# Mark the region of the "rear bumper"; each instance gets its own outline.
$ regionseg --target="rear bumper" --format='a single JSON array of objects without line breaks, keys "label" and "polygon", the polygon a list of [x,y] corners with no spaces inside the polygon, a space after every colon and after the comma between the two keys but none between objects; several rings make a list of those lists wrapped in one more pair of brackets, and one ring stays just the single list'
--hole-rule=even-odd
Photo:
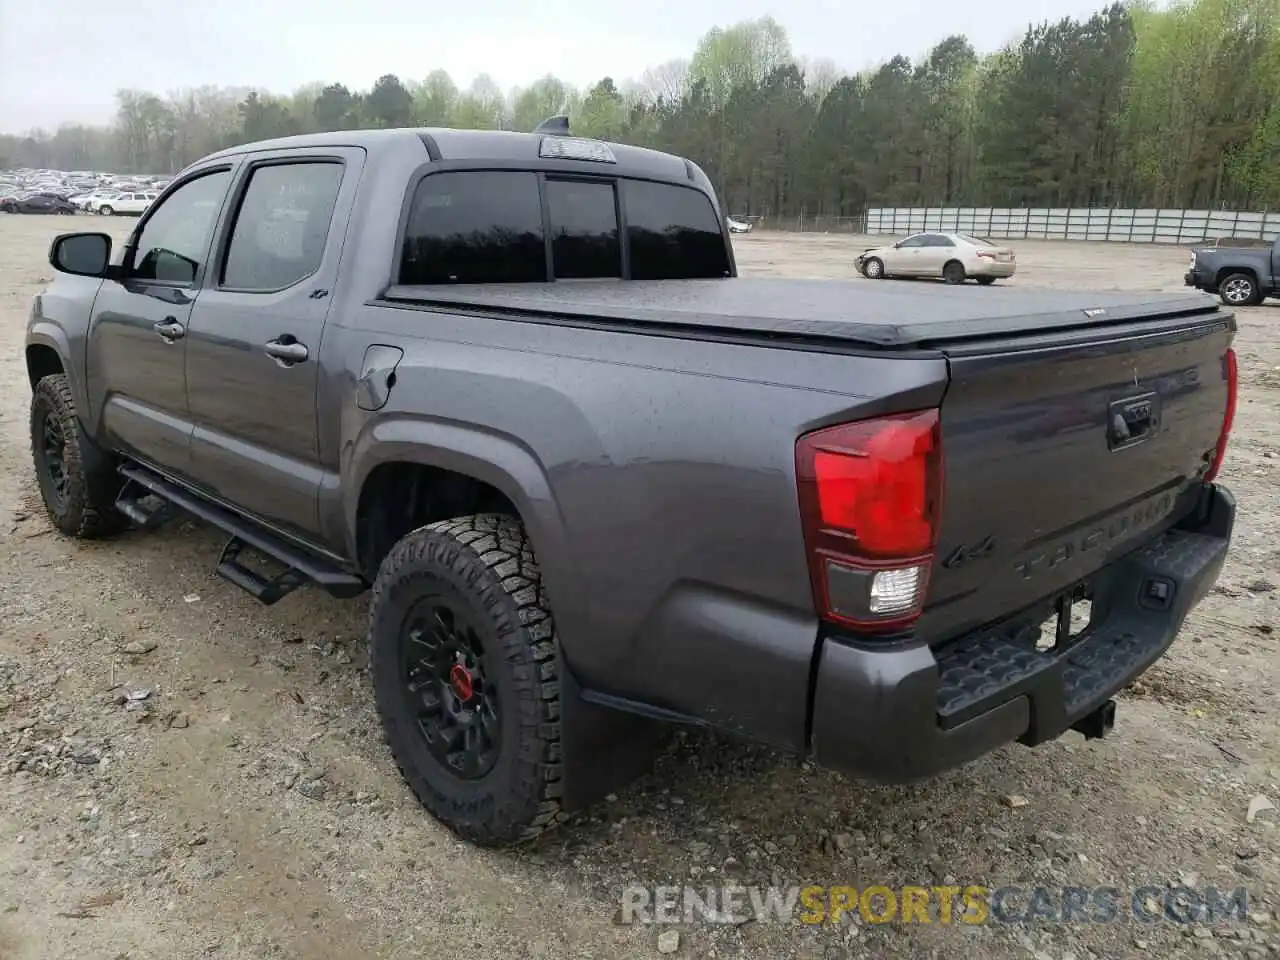
[{"label": "rear bumper", "polygon": [[978,263],[971,271],[967,271],[969,276],[975,277],[984,276],[999,278],[1010,278],[1016,273],[1016,262],[996,262],[994,263]]},{"label": "rear bumper", "polygon": [[927,647],[877,649],[828,639],[822,646],[813,699],[811,750],[817,762],[851,776],[900,783],[938,774],[1015,740],[1031,746],[1056,738],[1091,713],[1156,661],[1172,643],[1188,613],[1216,583],[1226,557],[1236,513],[1235,500],[1225,488],[1205,484],[1196,512],[1157,540],[1114,561],[1091,580],[1094,621],[1066,650],[1041,653],[1034,649],[1041,615],[1009,621],[965,636],[935,651]]}]

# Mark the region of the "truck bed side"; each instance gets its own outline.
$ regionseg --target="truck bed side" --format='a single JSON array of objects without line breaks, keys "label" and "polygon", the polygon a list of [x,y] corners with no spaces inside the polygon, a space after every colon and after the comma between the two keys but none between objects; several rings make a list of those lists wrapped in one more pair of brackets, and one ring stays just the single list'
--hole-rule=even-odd
[{"label": "truck bed side", "polygon": [[[794,463],[795,437],[821,425],[941,402],[947,365],[939,355],[895,360],[654,337],[393,306],[367,306],[331,336],[405,346],[386,407],[359,420],[348,397],[343,487],[354,492],[381,457],[438,457],[438,466],[457,467],[454,449],[537,473],[542,494],[523,497],[518,476],[508,486],[534,540],[568,657],[584,686],[745,731],[791,749],[803,746],[810,670],[817,629],[798,508]],[[334,355],[361,355],[335,341]],[[744,644],[759,655],[741,656]]]}]

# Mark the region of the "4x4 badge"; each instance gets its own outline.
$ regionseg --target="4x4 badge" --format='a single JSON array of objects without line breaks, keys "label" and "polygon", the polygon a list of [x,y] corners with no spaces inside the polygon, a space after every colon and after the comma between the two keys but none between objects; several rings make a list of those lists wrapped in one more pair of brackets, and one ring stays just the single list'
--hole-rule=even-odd
[{"label": "4x4 badge", "polygon": [[944,560],[942,565],[948,569],[955,569],[970,561],[988,556],[996,549],[993,535],[988,535],[977,544],[971,547],[964,545],[958,547]]}]

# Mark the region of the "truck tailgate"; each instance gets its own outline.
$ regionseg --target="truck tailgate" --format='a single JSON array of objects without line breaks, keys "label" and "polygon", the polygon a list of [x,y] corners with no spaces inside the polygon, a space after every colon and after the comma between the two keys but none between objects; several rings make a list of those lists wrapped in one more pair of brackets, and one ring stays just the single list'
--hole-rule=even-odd
[{"label": "truck tailgate", "polygon": [[1197,483],[1213,460],[1228,403],[1226,355],[1236,328],[1231,316],[1209,312],[1199,317],[1163,318],[1089,330],[1089,337],[1053,332],[947,350],[952,376],[940,413],[944,460],[943,507],[927,605],[916,634],[934,643],[1088,583],[1089,575],[1172,525],[1192,508]]}]

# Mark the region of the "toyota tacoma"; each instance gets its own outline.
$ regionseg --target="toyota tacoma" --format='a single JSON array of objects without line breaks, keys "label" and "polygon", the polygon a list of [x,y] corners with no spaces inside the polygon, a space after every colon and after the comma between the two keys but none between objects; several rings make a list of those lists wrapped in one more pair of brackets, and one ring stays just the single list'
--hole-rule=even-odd
[{"label": "toyota tacoma", "polygon": [[228,536],[216,572],[267,604],[306,584],[345,598],[369,592],[370,679],[392,755],[418,799],[461,836],[486,845],[527,839],[640,773],[673,723],[710,727],[808,757],[850,776],[897,782],[932,776],[1012,742],[1035,746],[1073,729],[1095,738],[1112,728],[1116,693],[1161,656],[1220,573],[1232,532],[1236,502],[1218,482],[1237,396],[1233,315],[1203,296],[874,286],[860,281],[739,278],[724,216],[706,175],[691,161],[650,150],[577,138],[553,131],[384,130],[306,135],[228,148],[185,169],[143,215],[121,250],[102,232],[59,235],[49,249],[57,276],[34,301],[25,344],[33,456],[44,506],[59,532],[88,539],[194,514]]}]

